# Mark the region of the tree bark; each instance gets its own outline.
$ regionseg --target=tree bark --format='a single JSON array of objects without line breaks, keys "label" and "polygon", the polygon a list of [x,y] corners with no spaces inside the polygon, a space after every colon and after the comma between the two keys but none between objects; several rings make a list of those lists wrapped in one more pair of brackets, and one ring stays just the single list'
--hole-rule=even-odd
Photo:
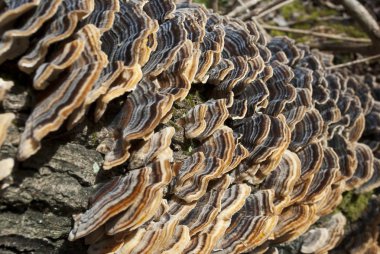
[{"label": "tree bark", "polygon": [[[42,149],[35,155],[26,161],[16,163],[12,175],[0,183],[0,253],[36,253],[40,254],[65,253],[86,253],[86,247],[83,240],[69,242],[67,238],[73,224],[73,215],[84,211],[87,207],[89,195],[94,192],[97,183],[109,178],[112,172],[98,172],[102,164],[102,157],[95,149],[97,141],[96,125],[85,123],[69,133],[63,129],[49,136],[42,144]],[[13,124],[8,130],[8,134],[5,142],[0,148],[0,159],[4,158],[15,157],[20,136],[27,117],[31,109],[30,85],[28,80],[17,82],[5,98],[2,111],[16,113],[16,119]]]},{"label": "tree bark", "polygon": [[0,209],[0,253],[87,253],[83,241],[70,242],[66,239],[73,223],[72,215],[84,211],[87,206],[88,197],[94,190],[97,169],[101,164],[102,158],[100,154],[79,144],[59,142],[45,142],[41,151],[29,160],[18,165],[12,174],[13,182],[1,191]]}]

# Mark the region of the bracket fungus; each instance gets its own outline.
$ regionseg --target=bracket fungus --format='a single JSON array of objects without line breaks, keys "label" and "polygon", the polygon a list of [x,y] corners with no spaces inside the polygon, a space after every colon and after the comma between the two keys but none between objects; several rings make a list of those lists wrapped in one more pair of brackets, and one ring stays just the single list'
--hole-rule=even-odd
[{"label": "bracket fungus", "polygon": [[[368,192],[380,186],[380,141],[370,139],[380,135],[380,101],[375,92],[376,81],[367,77],[347,75],[326,68],[328,64],[322,54],[285,37],[272,38],[264,34],[258,23],[219,15],[192,1],[158,0],[15,0],[0,2],[0,67],[8,61],[16,61],[19,71],[31,77],[30,88],[36,99],[26,121],[18,146],[17,158],[0,158],[0,181],[4,176],[4,167],[12,168],[15,160],[27,160],[43,146],[42,141],[53,132],[65,128],[71,129],[87,118],[107,130],[107,137],[99,141],[98,151],[105,153],[104,169],[120,168],[124,172],[104,184],[90,199],[88,210],[76,216],[69,240],[85,237],[91,253],[217,253],[276,252],[275,244],[291,241],[305,234],[302,253],[322,253],[334,247],[340,238],[345,220],[341,215],[334,215],[326,227],[309,229],[319,218],[329,214],[339,205],[344,191]],[[1,108],[0,119],[0,146],[6,138],[7,128],[18,113]],[[12,83],[0,78],[0,101],[5,99]],[[179,156],[178,142],[183,148],[191,144],[190,149]],[[190,100],[199,93],[203,100]]]},{"label": "bracket fungus", "polygon": [[305,235],[305,238],[302,245],[301,252],[304,253],[315,253],[317,254],[322,253],[326,253],[337,245],[343,236],[344,231],[344,227],[346,224],[346,219],[342,213],[338,213],[330,217],[328,222],[324,223],[323,227],[319,227],[314,229],[309,230]]},{"label": "bracket fungus", "polygon": [[[0,149],[4,142],[6,141],[8,129],[11,126],[12,122],[15,118],[15,114],[13,113],[0,113]],[[4,158],[1,155],[0,160],[0,181],[1,181],[11,174],[12,171],[15,163],[14,158]],[[6,81],[0,78],[0,103],[3,101],[6,96],[8,92],[13,86],[14,85],[12,81]]]},{"label": "bracket fungus", "polygon": [[[0,147],[2,146],[6,138],[8,129],[10,126],[15,117],[16,116],[12,113],[2,113],[4,114],[0,114]],[[14,166],[15,162],[13,158],[0,158],[0,181],[1,181],[11,174],[12,171]]]}]

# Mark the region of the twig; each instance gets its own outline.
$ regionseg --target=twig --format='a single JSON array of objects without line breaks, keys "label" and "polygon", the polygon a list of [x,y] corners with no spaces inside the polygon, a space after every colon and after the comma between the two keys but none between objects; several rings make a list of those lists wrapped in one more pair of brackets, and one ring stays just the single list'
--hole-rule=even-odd
[{"label": "twig", "polygon": [[333,4],[335,3],[330,2],[330,0],[322,0],[318,2],[322,3],[321,4],[326,6],[327,8],[332,9],[338,11],[342,11],[343,9],[343,7],[339,5]]},{"label": "twig", "polygon": [[259,15],[263,15],[259,17],[262,17],[268,14],[269,12],[268,13],[269,10],[274,11],[279,8],[280,8],[286,4],[290,3],[295,0],[290,1],[280,0],[275,0],[262,7],[256,8],[255,8],[247,13],[238,17],[242,20],[249,20],[255,18],[259,18],[258,14]]},{"label": "twig", "polygon": [[336,53],[358,53],[364,55],[372,55],[380,53],[378,48],[374,47],[373,47],[371,43],[356,43],[344,42],[340,43],[332,42],[315,42],[317,43],[313,43],[309,46],[312,48],[316,48],[323,51],[328,51]]},{"label": "twig", "polygon": [[368,35],[371,39],[373,43],[374,46],[379,44],[380,42],[380,28],[376,21],[362,4],[356,0],[339,0],[339,4],[340,2],[344,7],[347,12],[358,22],[361,27]]},{"label": "twig", "polygon": [[226,0],[223,5],[224,8],[222,9],[226,9],[225,10],[224,14],[226,14],[234,10],[235,8],[238,4],[238,0]]},{"label": "twig", "polygon": [[213,10],[214,12],[218,12],[219,10],[219,1],[217,0],[209,0],[209,5]]},{"label": "twig", "polygon": [[226,16],[233,17],[242,12],[249,12],[249,9],[253,6],[257,4],[257,3],[261,1],[262,0],[251,0],[247,2],[244,2],[241,0],[236,1],[241,5],[235,8],[230,12]]},{"label": "twig", "polygon": [[312,23],[318,21],[318,22],[322,21],[341,22],[351,20],[353,19],[351,17],[346,15],[341,17],[339,16],[332,15],[330,16],[318,17],[318,20],[313,19],[309,17],[304,18],[300,20],[290,21],[288,22],[288,26],[292,26],[301,24],[306,23]]},{"label": "twig", "polygon": [[346,41],[362,43],[369,43],[372,41],[369,39],[365,38],[361,38],[345,37],[338,35],[328,34],[310,31],[299,29],[290,28],[273,26],[264,24],[262,24],[262,27],[266,29],[273,30],[288,32],[293,33],[301,34],[318,37],[333,39],[341,40]]},{"label": "twig", "polygon": [[376,55],[364,58],[349,62],[341,64],[331,66],[326,68],[328,70],[330,70],[345,67],[354,65],[360,63],[371,61],[378,59],[380,59],[380,54]]},{"label": "twig", "polygon": [[272,12],[273,12],[278,9],[294,1],[295,0],[287,0],[283,1],[264,11],[260,13],[256,16],[256,18],[260,18]]}]

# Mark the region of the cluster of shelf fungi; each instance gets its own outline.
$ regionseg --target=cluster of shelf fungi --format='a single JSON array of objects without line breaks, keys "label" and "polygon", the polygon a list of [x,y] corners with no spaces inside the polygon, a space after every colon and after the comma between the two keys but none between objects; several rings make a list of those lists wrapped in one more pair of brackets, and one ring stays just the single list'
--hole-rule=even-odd
[{"label": "cluster of shelf fungi", "polygon": [[[99,122],[115,99],[125,98],[120,111],[106,127],[108,135],[96,149],[105,154],[103,167],[106,171],[116,167],[125,168],[125,173],[104,184],[90,199],[88,210],[74,217],[75,222],[68,238],[73,241],[84,237],[90,253],[275,253],[277,244],[293,241],[302,235],[306,237],[302,247],[302,253],[324,253],[334,248],[341,239],[346,220],[341,213],[334,214],[325,226],[309,228],[320,218],[331,213],[339,204],[345,191],[367,192],[380,186],[380,163],[379,142],[372,138],[380,133],[380,102],[376,97],[379,87],[373,77],[349,75],[326,69],[332,62],[333,56],[314,51],[285,37],[269,38],[254,21],[246,22],[221,16],[197,4],[186,1],[162,0],[1,0],[0,5],[0,64],[16,60],[19,71],[32,77],[33,93],[39,98],[27,120],[19,143],[17,158],[4,158],[0,161],[1,181],[10,175],[15,163],[31,157],[40,149],[42,139],[60,128],[72,129],[86,118]],[[208,100],[196,105],[178,119],[173,118],[174,104],[187,99],[191,89],[202,87],[207,87],[202,96]],[[179,160],[173,152],[172,139],[177,132],[183,132],[187,141],[196,140],[196,146]],[[8,127],[16,115],[11,112],[2,112],[0,116],[0,146],[6,137]],[[4,99],[13,81],[0,79],[0,100]]]}]

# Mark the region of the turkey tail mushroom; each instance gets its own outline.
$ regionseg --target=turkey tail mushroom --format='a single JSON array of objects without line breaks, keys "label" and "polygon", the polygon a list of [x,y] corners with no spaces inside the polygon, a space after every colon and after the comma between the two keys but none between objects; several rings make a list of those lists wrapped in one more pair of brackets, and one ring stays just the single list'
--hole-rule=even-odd
[{"label": "turkey tail mushroom", "polygon": [[346,219],[343,214],[337,213],[331,217],[329,221],[324,226],[326,227],[320,227],[313,229],[309,231],[305,234],[305,238],[302,245],[301,250],[302,253],[313,253],[320,254],[325,253],[330,250],[334,248],[340,241],[343,236],[344,231],[344,227],[346,224]]},{"label": "turkey tail mushroom", "polygon": [[[11,113],[2,113],[4,114],[0,114],[0,147],[2,146],[6,138],[8,129],[12,123],[15,117],[15,114]],[[4,158],[0,159],[0,181],[1,181],[12,173],[12,172],[15,162],[13,158]]]},{"label": "turkey tail mushroom", "polygon": [[[0,145],[7,149],[7,129],[13,132],[12,120],[23,123],[24,116],[29,113],[18,145],[17,160],[24,161],[34,155],[44,142],[53,142],[57,138],[52,133],[64,126],[72,132],[82,128],[85,136],[92,119],[103,133],[96,142],[98,152],[105,154],[103,169],[117,168],[110,174],[115,175],[90,197],[88,209],[76,217],[69,241],[84,237],[90,253],[277,253],[283,244],[303,235],[301,251],[305,253],[323,253],[335,247],[342,235],[345,218],[335,214],[325,226],[308,230],[319,218],[332,213],[342,200],[344,191],[363,193],[380,187],[380,101],[380,87],[372,75],[360,76],[347,70],[329,69],[333,56],[313,50],[286,37],[269,37],[256,21],[244,21],[212,12],[201,5],[188,0],[82,0],[0,0],[0,65],[6,71],[15,65],[11,73],[4,73],[7,81],[0,79],[0,131]],[[16,73],[22,73],[31,95],[33,106],[15,110],[9,105],[20,84]],[[10,173],[16,159],[0,154],[0,180]],[[318,244],[310,243],[319,238]]]},{"label": "turkey tail mushroom", "polygon": [[40,149],[40,141],[50,132],[57,130],[72,112],[84,102],[85,97],[91,89],[95,80],[99,78],[101,71],[107,62],[107,58],[100,48],[100,34],[98,29],[94,26],[90,24],[83,27],[77,34],[78,39],[84,43],[84,49],[70,67],[70,71],[63,77],[58,79],[56,87],[50,89],[47,96],[43,100],[38,103],[29,117],[26,123],[25,129],[21,137],[18,155],[18,159],[22,160],[26,159],[35,153]]}]

